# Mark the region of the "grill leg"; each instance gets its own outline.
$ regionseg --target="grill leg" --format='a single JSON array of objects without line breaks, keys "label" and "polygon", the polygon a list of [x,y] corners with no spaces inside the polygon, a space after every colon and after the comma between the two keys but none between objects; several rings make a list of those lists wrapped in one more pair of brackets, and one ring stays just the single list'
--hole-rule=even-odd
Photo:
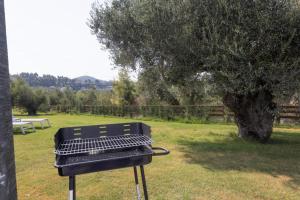
[{"label": "grill leg", "polygon": [[140,200],[141,200],[141,195],[138,181],[138,177],[137,170],[136,166],[132,167],[134,168],[134,175],[136,187],[137,195],[137,199]]},{"label": "grill leg", "polygon": [[144,171],[144,167],[142,164],[140,167],[142,179],[143,186],[144,196],[145,200],[148,200],[148,195],[146,183],[145,175]]},{"label": "grill leg", "polygon": [[76,185],[75,176],[69,176],[69,200],[76,200]]}]

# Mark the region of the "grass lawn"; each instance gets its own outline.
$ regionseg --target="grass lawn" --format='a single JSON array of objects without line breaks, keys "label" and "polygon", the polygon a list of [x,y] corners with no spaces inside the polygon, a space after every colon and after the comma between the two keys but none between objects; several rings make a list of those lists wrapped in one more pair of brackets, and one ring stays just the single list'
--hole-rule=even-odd
[{"label": "grass lawn", "polygon": [[[226,199],[230,200],[239,199],[300,199],[300,129],[284,128],[275,128],[271,143],[265,145],[243,141],[235,137],[236,127],[232,125],[200,124],[189,124],[170,122],[162,122],[146,121],[152,128],[153,137],[155,142],[153,146],[162,146],[168,148],[171,152],[170,156],[155,157],[152,163],[145,167],[149,194],[151,199],[165,199],[170,200],[179,199]],[[68,178],[58,176],[57,169],[53,168],[54,160],[53,148],[54,144],[53,136],[60,127],[113,123],[129,122],[135,120],[83,115],[52,115],[46,117],[50,119],[52,127],[43,130],[39,129],[35,132],[25,135],[15,134],[15,144],[18,190],[19,199],[42,200],[66,200],[68,193]],[[132,167],[118,170],[95,173],[77,176],[77,196],[79,200],[104,200],[135,199],[135,187]]]}]

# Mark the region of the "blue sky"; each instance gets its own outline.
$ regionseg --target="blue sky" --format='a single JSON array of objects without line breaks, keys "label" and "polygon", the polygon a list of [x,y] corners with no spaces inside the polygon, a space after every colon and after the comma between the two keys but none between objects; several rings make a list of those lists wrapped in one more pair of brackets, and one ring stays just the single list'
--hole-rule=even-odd
[{"label": "blue sky", "polygon": [[96,0],[5,0],[9,61],[11,74],[23,72],[36,72],[40,74],[62,75],[72,78],[83,75],[88,75],[105,80],[110,80],[116,78],[117,73],[107,51],[103,50],[97,41],[95,36],[91,34],[86,22],[89,17],[89,13],[92,3]]}]

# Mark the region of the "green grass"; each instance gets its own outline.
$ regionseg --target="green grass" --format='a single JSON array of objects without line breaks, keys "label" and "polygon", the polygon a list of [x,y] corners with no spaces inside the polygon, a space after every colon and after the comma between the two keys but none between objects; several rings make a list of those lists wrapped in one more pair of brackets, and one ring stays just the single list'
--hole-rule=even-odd
[{"label": "green grass", "polygon": [[[261,144],[243,141],[235,136],[236,129],[235,125],[209,124],[188,124],[172,122],[164,122],[146,121],[152,128],[153,137],[155,142],[153,146],[162,146],[168,148],[171,152],[170,156],[155,157],[152,163],[145,168],[150,199],[180,200],[185,199],[231,199],[300,199],[300,128],[276,128],[269,144]],[[45,117],[49,118],[53,126],[49,128],[25,135],[15,134],[15,148],[19,199],[42,200],[57,200],[66,199],[68,194],[68,179],[64,177],[59,177],[57,171],[53,166],[54,162],[53,148],[54,144],[53,137],[58,128],[70,126],[128,122],[133,120],[128,119],[81,115],[50,115]],[[132,168],[109,171],[77,176],[77,194],[79,200],[100,200],[135,199],[135,188]]]}]

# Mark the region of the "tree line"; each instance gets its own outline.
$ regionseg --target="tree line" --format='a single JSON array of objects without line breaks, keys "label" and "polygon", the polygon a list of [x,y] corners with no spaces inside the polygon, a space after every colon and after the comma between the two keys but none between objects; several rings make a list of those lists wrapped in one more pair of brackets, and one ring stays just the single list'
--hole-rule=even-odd
[{"label": "tree line", "polygon": [[[86,112],[105,115],[128,116],[138,115],[156,117],[168,119],[173,119],[177,117],[184,118],[207,118],[210,112],[216,112],[212,110],[217,104],[217,107],[222,105],[221,97],[215,92],[215,85],[211,82],[211,78],[208,74],[203,74],[196,84],[191,84],[190,88],[185,87],[186,90],[181,90],[181,88],[168,84],[162,80],[158,79],[154,71],[150,74],[140,73],[137,81],[132,81],[127,70],[121,69],[117,80],[113,81],[113,85],[112,90],[96,90],[94,87],[86,90],[75,90],[69,87],[62,88],[42,87],[32,87],[24,80],[20,78],[11,80],[12,103],[14,107],[26,112],[30,115],[35,115],[39,112],[48,112],[52,111],[65,112],[76,112],[81,113]],[[299,93],[295,93],[291,98],[286,98],[278,99],[278,104],[290,104],[299,105],[300,99]]]},{"label": "tree line", "polygon": [[88,89],[92,88],[101,89],[105,89],[109,88],[112,84],[112,81],[105,81],[96,79],[94,80],[81,80],[80,78],[72,79],[62,76],[55,76],[47,74],[45,75],[39,76],[38,73],[28,73],[24,72],[19,74],[13,75],[11,75],[11,79],[23,79],[29,86],[34,87],[54,87],[59,88],[68,87],[73,89],[74,90]]},{"label": "tree line", "polygon": [[49,87],[31,87],[27,81],[19,77],[11,80],[11,84],[12,102],[14,107],[21,109],[31,115],[35,115],[39,112],[48,112],[54,108],[63,108],[61,111],[73,110],[82,111],[77,109],[86,106],[140,106],[155,105],[159,106],[180,105],[220,104],[219,97],[213,93],[213,85],[210,84],[209,76],[204,75],[197,81],[197,85],[193,85],[187,90],[182,90],[182,88],[170,85],[161,79],[157,78],[157,72],[153,71],[152,70],[151,75],[143,73],[138,75],[138,81],[132,81],[127,70],[123,69],[119,73],[117,80],[113,81],[112,86],[112,90],[97,90],[94,88],[83,90],[75,90],[70,87],[59,88]]},{"label": "tree line", "polygon": [[95,89],[81,90],[75,90],[70,87],[60,88],[33,87],[32,87],[26,82],[22,79],[18,78],[11,81],[12,105],[16,108],[20,109],[28,113],[28,115],[35,115],[39,112],[49,112],[53,107],[62,105],[68,107],[73,107],[82,105],[105,104],[109,104],[111,96],[111,91],[99,91]]}]

